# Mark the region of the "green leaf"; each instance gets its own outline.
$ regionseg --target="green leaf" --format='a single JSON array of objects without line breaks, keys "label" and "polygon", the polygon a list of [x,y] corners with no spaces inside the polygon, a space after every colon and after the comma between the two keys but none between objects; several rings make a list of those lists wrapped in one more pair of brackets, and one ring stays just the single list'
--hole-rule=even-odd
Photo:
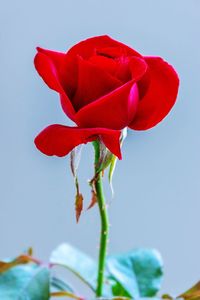
[{"label": "green leaf", "polygon": [[46,267],[38,266],[34,264],[29,264],[31,265],[16,266],[1,274],[0,275],[0,299],[7,300],[15,300],[13,299],[22,300],[48,300],[50,295],[49,288],[49,271]]},{"label": "green leaf", "polygon": [[[115,169],[118,158],[113,154],[111,158],[110,159],[110,166],[108,176],[109,181],[112,193],[113,195],[114,193],[114,191],[112,183],[113,176]],[[121,133],[120,142],[120,146],[122,147],[124,141],[127,136],[127,128],[124,128]]]},{"label": "green leaf", "polygon": [[[123,255],[117,255],[108,257],[107,262],[107,268],[112,277],[118,282],[125,291],[122,296],[128,296],[133,298],[142,297],[154,297],[159,290],[161,286],[162,277],[163,273],[163,263],[160,254],[155,250],[142,249],[138,249],[131,252],[127,253]],[[114,296],[118,296],[115,290],[113,290]]]},{"label": "green leaf", "polygon": [[112,294],[113,296],[117,295],[119,297],[130,297],[130,296],[126,291],[121,284],[112,278],[111,279],[113,283],[112,284]]},{"label": "green leaf", "polygon": [[[103,145],[104,146],[100,148],[100,152],[99,165],[97,169],[96,173],[100,173],[100,172],[105,170],[110,164],[112,160],[112,158],[114,155]],[[102,145],[101,143],[100,145]]]},{"label": "green leaf", "polygon": [[114,193],[112,182],[113,176],[117,161],[117,157],[114,155],[113,155],[111,160],[110,165],[108,176],[109,181],[112,193],[113,195]]},{"label": "green leaf", "polygon": [[52,254],[50,260],[51,264],[56,265],[62,266],[66,268],[71,271],[85,283],[94,291],[95,291],[96,285],[96,280],[97,268],[96,264],[91,258],[74,247],[68,244],[62,244],[55,249]]}]

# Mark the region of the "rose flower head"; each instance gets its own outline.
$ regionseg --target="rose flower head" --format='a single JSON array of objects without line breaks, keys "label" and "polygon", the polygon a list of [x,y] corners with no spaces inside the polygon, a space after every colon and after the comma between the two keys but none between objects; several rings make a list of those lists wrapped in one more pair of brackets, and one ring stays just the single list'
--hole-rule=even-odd
[{"label": "rose flower head", "polygon": [[121,131],[126,127],[136,130],[146,130],[158,124],[169,112],[175,103],[178,91],[179,81],[177,74],[172,66],[159,57],[143,56],[130,47],[107,36],[99,36],[87,39],[75,45],[66,53],[57,52],[39,48],[37,48],[38,52],[35,57],[35,66],[39,74],[50,88],[59,93],[61,106],[66,115],[77,125],[72,127],[57,124],[51,125],[46,128],[36,137],[35,142],[38,149],[47,155],[65,156],[75,147],[81,144],[100,139],[105,146],[121,160],[120,139]]}]

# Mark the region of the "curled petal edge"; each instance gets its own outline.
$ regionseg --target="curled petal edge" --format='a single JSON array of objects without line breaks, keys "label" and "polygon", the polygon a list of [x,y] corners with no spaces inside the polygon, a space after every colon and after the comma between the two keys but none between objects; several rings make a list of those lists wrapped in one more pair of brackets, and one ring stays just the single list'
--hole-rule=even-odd
[{"label": "curled petal edge", "polygon": [[93,141],[97,139],[101,139],[102,141],[109,150],[120,159],[122,158],[120,144],[120,137],[121,133],[119,130],[115,130],[104,128],[86,128],[72,127],[56,124],[47,127],[41,132],[38,135],[35,139],[35,144],[38,149],[43,153],[49,156],[55,155],[61,157],[65,156],[77,146],[80,144],[85,144],[89,142]]}]

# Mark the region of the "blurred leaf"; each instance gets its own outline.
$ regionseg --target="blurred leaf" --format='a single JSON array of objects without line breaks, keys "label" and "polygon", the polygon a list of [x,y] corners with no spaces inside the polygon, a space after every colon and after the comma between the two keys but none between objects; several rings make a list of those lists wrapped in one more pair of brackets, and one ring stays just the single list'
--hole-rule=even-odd
[{"label": "blurred leaf", "polygon": [[199,300],[200,298],[200,281],[196,284],[190,289],[184,293],[177,297],[178,298],[182,298],[186,300]]},{"label": "blurred leaf", "polygon": [[38,266],[34,264],[28,264],[30,265],[16,266],[5,272],[0,275],[0,299],[5,300],[15,300],[13,299],[22,300],[48,300],[50,295],[49,290],[49,271],[46,267]]},{"label": "blurred leaf", "polygon": [[153,297],[157,293],[161,286],[162,277],[163,273],[163,263],[160,254],[155,250],[142,249],[138,249],[123,255],[117,255],[108,257],[107,263],[107,267],[109,272],[114,279],[122,286],[125,292],[122,296],[128,296],[133,298],[142,297]]},{"label": "blurred leaf", "polygon": [[31,247],[28,248],[24,250],[26,251],[23,251],[24,254],[29,256],[33,256],[33,248]]},{"label": "blurred leaf", "polygon": [[162,299],[173,300],[174,298],[167,294],[163,294],[165,295],[162,295],[161,299],[162,297]]},{"label": "blurred leaf", "polygon": [[97,267],[95,262],[88,256],[77,249],[68,244],[61,244],[58,248],[54,250],[51,256],[50,261],[53,265],[63,266],[64,267],[71,271],[77,276],[85,283],[94,291],[95,291],[96,285],[96,281]]},{"label": "blurred leaf", "polygon": [[67,291],[73,293],[74,293],[74,291],[72,287],[67,283],[60,279],[56,277],[52,277],[51,280],[51,290],[52,294],[54,292]]}]

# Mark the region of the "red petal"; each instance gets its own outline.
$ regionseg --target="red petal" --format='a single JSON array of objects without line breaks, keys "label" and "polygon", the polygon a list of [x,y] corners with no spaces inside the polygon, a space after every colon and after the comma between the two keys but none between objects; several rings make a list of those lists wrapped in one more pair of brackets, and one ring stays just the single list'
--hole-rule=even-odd
[{"label": "red petal", "polygon": [[146,72],[148,68],[148,66],[144,59],[143,59],[136,57],[131,57],[129,60],[129,64],[132,75],[132,80],[133,78],[135,82],[139,81],[144,75]]},{"label": "red petal", "polygon": [[138,91],[137,86],[132,80],[108,94],[93,102],[79,110],[75,116],[75,120],[78,125],[82,127],[100,127],[116,129],[121,129],[127,126],[133,118],[137,109],[138,97]]},{"label": "red petal", "polygon": [[81,144],[93,141],[100,137],[104,143],[107,148],[121,160],[121,153],[119,140],[120,138],[120,131],[102,128],[85,128],[71,127],[55,124],[56,125],[51,125],[44,129],[35,139],[35,144],[38,149],[43,153],[50,156],[55,155],[61,157],[66,155],[75,147]]},{"label": "red petal", "polygon": [[75,95],[73,99],[73,104],[77,111],[82,107],[92,102],[102,96],[109,93],[111,91],[122,85],[121,81],[113,77],[101,68],[100,68],[81,58],[79,58],[78,71],[78,86]]},{"label": "red petal", "polygon": [[138,88],[139,92],[139,99],[142,99],[143,97],[146,93],[149,86],[150,81],[149,74],[149,69],[147,64],[143,58],[133,57],[130,58],[130,63],[129,63],[132,75],[132,77],[137,83]]},{"label": "red petal", "polygon": [[128,56],[130,57],[124,56],[120,56],[115,59],[109,58],[105,56],[98,55],[94,55],[88,60],[91,62],[96,66],[111,74],[113,76],[117,78],[124,83],[128,82],[130,80],[134,78],[135,82],[140,80],[146,73],[148,68],[148,66],[144,59],[134,56]]},{"label": "red petal", "polygon": [[125,83],[131,80],[131,76],[130,63],[129,65],[130,60],[128,57],[124,56],[120,56],[116,58],[110,58],[106,56],[102,55],[94,55],[88,60],[91,62],[96,66],[101,69],[110,74],[119,80],[123,83]]},{"label": "red petal", "polygon": [[36,55],[34,60],[35,66],[36,69],[47,85],[52,89],[60,93],[61,98],[61,102],[63,109],[68,116],[73,119],[74,114],[75,112],[73,107],[67,95],[66,91],[66,87],[64,84],[64,80],[67,72],[65,68],[66,64],[66,55],[62,53],[46,50],[41,48],[37,48],[39,52]]},{"label": "red petal", "polygon": [[90,57],[88,61],[92,63],[92,64],[105,71],[113,76],[115,76],[118,65],[118,64],[114,59],[106,57],[107,56],[96,55],[94,55]]},{"label": "red petal", "polygon": [[96,49],[106,48],[111,47],[115,47],[115,49],[118,47],[123,49],[126,51],[127,55],[138,56],[142,56],[137,52],[131,48],[124,44],[113,39],[106,35],[102,35],[104,36],[98,36],[87,39],[77,44],[70,49],[67,54],[72,55],[77,55],[77,54],[83,57],[84,58],[88,58],[93,55]]},{"label": "red petal", "polygon": [[58,63],[62,63],[63,59],[64,60],[63,56],[65,56],[61,53],[58,53],[54,52],[54,58],[53,60],[51,56],[48,56],[49,53],[52,53],[52,51],[45,50],[40,48],[37,48],[38,52],[35,57],[34,61],[35,67],[39,74],[50,88],[58,92],[59,92],[63,89],[62,88],[57,70]]},{"label": "red petal", "polygon": [[178,76],[173,67],[159,57],[146,57],[145,59],[149,67],[150,84],[147,91],[146,95],[142,98],[138,105],[138,110],[135,117],[129,127],[136,130],[145,130],[150,128],[154,126],[162,120],[169,112],[175,103],[178,91],[179,81]]}]

